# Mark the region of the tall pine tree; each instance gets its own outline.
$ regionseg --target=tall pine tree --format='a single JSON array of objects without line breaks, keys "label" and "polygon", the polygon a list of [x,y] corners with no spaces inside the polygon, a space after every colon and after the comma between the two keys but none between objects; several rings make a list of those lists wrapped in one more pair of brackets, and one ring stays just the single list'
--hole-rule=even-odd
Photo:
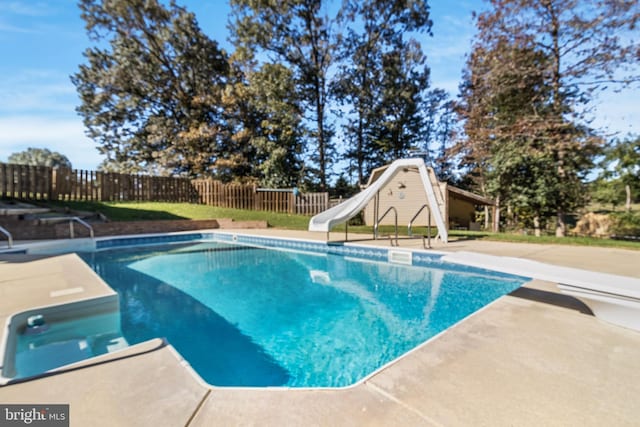
[{"label": "tall pine tree", "polygon": [[555,121],[553,92],[546,80],[550,58],[529,41],[522,39],[518,45],[504,38],[491,45],[476,44],[468,62],[459,110],[464,121],[466,139],[461,140],[458,148],[481,190],[492,195],[522,218],[528,218],[539,236],[541,227],[558,205],[574,206],[584,201],[582,178],[590,167],[595,145],[587,129],[567,122],[562,128],[567,138],[575,138],[581,141],[584,150],[572,154],[570,174],[560,177],[555,166],[554,140],[557,136],[558,127]]},{"label": "tall pine tree", "polygon": [[171,1],[167,7],[157,0],[81,0],[79,4],[88,34],[97,45],[85,51],[84,55],[87,61],[72,78],[83,103],[76,109],[83,118],[89,136],[99,144],[99,151],[117,164],[147,165],[146,170],[156,165],[173,173],[191,176],[208,176],[216,171],[216,162],[227,150],[228,133],[222,113],[221,100],[228,74],[227,55],[201,31],[193,14]]},{"label": "tall pine tree", "polygon": [[421,142],[423,121],[420,108],[428,82],[429,72],[424,55],[418,43],[409,37],[411,33],[429,33],[431,25],[427,3],[422,0],[379,0],[366,2],[344,1],[339,21],[345,28],[344,35],[339,35],[337,44],[340,48],[337,57],[339,61],[338,72],[332,87],[337,99],[347,111],[343,133],[347,147],[346,156],[354,162],[359,184],[363,185],[370,170],[388,161],[406,154],[407,149]]},{"label": "tall pine tree", "polygon": [[243,0],[231,0],[232,18],[229,26],[232,40],[237,49],[243,51],[243,55],[269,63],[283,65],[290,69],[298,94],[297,98],[302,102],[309,127],[311,160],[314,166],[309,168],[315,176],[320,190],[326,190],[328,181],[329,169],[333,159],[332,129],[327,119],[328,111],[328,79],[327,75],[332,59],[332,49],[330,33],[331,20],[322,13],[324,2],[316,0],[294,0],[283,2],[274,2]]}]

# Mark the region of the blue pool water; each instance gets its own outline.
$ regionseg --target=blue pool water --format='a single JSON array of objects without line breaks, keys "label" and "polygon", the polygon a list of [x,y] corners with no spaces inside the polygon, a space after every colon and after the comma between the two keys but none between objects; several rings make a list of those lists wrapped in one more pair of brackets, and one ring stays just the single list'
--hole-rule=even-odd
[{"label": "blue pool water", "polygon": [[46,371],[104,354],[126,347],[128,343],[121,337],[119,313],[114,311],[87,316],[49,321],[39,328],[27,328],[17,335],[15,356],[11,378],[23,378],[40,374]]},{"label": "blue pool water", "polygon": [[471,269],[455,272],[454,267],[435,262],[433,268],[407,266],[347,258],[339,255],[295,252],[218,243],[195,243],[163,248],[130,249],[82,254],[83,258],[120,296],[121,324],[123,336],[130,345],[157,337],[165,337],[209,384],[221,386],[248,386],[333,387],[350,385],[499,297],[521,286],[524,280]]}]

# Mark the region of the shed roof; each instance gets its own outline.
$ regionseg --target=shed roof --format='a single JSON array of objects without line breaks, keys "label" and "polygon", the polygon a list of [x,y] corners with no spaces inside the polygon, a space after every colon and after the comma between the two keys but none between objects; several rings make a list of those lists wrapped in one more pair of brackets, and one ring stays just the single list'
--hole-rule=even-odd
[{"label": "shed roof", "polygon": [[[491,199],[487,198],[451,185],[447,185],[446,187],[449,192],[454,194],[457,199],[461,199],[467,201],[476,205],[485,206],[495,206],[495,201]],[[373,169],[370,176],[368,181],[365,187],[368,187],[372,184],[382,175],[389,165],[385,165],[380,167]]]},{"label": "shed roof", "polygon": [[450,193],[454,193],[456,198],[468,201],[476,205],[494,206],[496,201],[456,187],[455,186],[447,185],[447,189]]}]

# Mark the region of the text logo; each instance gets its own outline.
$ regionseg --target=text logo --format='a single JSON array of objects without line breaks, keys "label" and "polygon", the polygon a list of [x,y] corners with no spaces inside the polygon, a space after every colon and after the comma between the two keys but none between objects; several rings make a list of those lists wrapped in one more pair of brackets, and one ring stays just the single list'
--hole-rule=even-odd
[{"label": "text logo", "polygon": [[35,427],[69,427],[69,404],[63,404],[37,405],[31,404],[0,405],[0,427],[28,426]]}]

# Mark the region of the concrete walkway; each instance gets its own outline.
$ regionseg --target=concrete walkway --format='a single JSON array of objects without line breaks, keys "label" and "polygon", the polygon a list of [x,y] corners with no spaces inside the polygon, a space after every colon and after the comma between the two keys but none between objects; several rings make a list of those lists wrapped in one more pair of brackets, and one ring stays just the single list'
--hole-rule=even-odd
[{"label": "concrete walkway", "polygon": [[[446,426],[457,425],[526,426],[557,425],[567,426],[638,425],[640,410],[635,397],[640,394],[640,333],[600,321],[589,314],[577,300],[558,294],[554,283],[534,281],[510,295],[505,296],[431,340],[365,381],[351,388],[311,390],[215,388],[202,383],[172,348],[151,342],[115,360],[32,381],[0,388],[0,403],[70,403],[72,425],[139,426],[282,425],[356,426],[367,425]],[[437,246],[435,250],[463,250],[499,255],[518,256],[554,264],[639,277],[640,251],[567,246],[533,245],[472,241],[450,243],[445,247]],[[238,230],[243,233],[324,240],[325,235],[277,230]],[[0,278],[9,272],[32,271],[35,264],[26,263],[21,267],[0,263]],[[39,263],[38,272],[56,271],[57,263],[51,261],[47,267]],[[400,240],[403,247],[418,247],[422,242],[415,240]],[[0,290],[5,296],[10,294],[6,284],[0,279]],[[388,242],[361,241],[357,243],[387,246]],[[332,233],[332,240],[342,239],[344,234]],[[75,276],[67,269],[64,275]]]},{"label": "concrete walkway", "polygon": [[[561,266],[583,269],[632,277],[640,278],[640,242],[637,250],[570,245],[535,244],[458,239],[454,237],[449,243],[443,244],[432,238],[432,252],[450,252],[467,251],[500,256],[519,257]],[[264,230],[239,230],[224,230],[224,232],[273,236],[278,237],[323,241],[327,240],[326,233],[315,233],[303,231],[268,229]],[[373,240],[371,235],[367,235],[348,233],[349,243],[389,247],[390,243],[388,239]],[[422,240],[399,237],[400,247],[415,249],[422,249]],[[344,233],[331,232],[329,241],[344,241],[345,237]]]},{"label": "concrete walkway", "polygon": [[[74,253],[50,257],[21,255],[0,255],[0,325],[5,325],[8,317],[18,312],[38,307],[61,304],[87,299],[112,296],[116,297],[116,293],[101,279]],[[0,344],[6,331],[4,327],[0,331]]]}]

